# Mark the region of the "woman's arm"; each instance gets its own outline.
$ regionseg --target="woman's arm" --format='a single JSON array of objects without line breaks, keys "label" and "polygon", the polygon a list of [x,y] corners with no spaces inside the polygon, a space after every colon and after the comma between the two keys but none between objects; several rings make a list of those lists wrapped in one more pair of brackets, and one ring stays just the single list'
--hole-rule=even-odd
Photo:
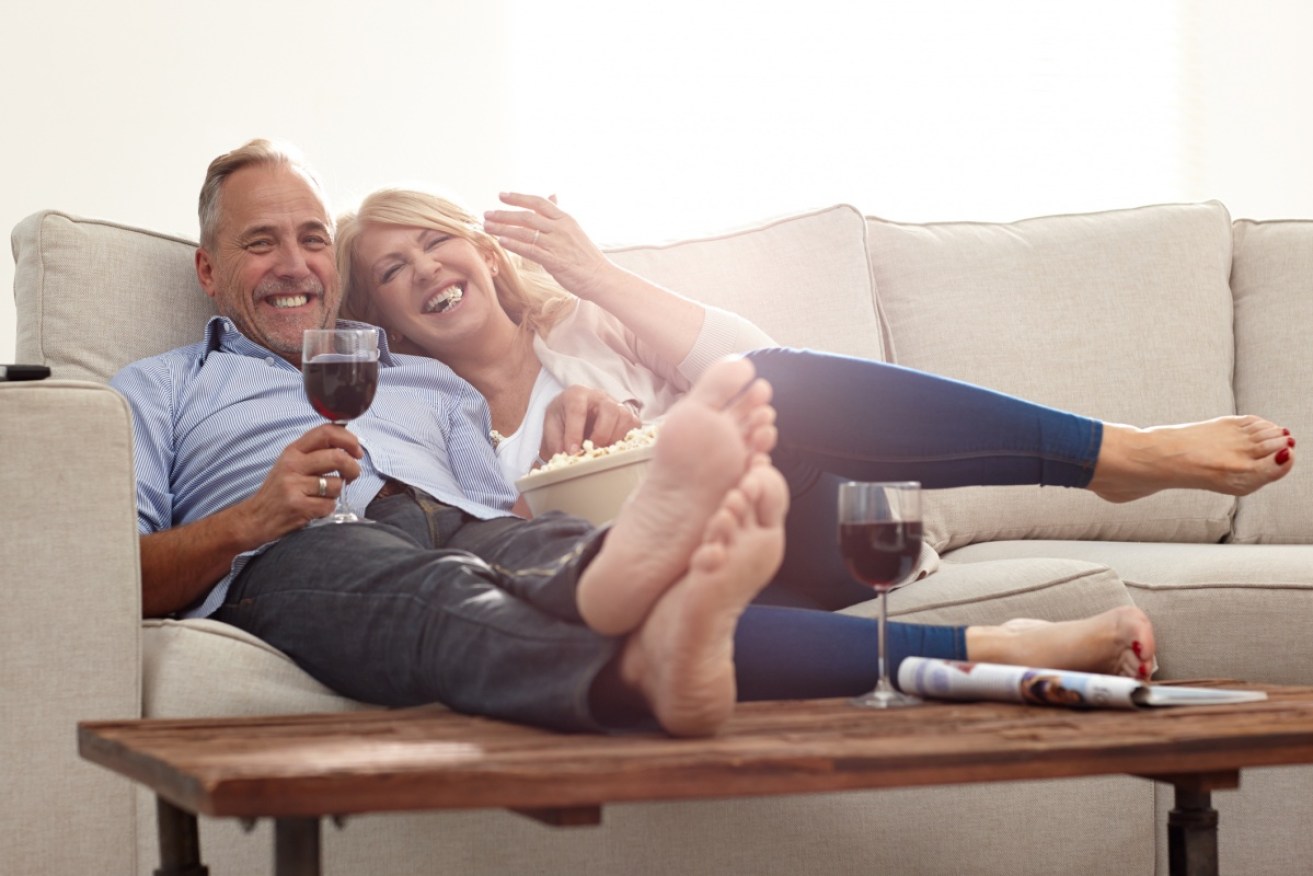
[{"label": "woman's arm", "polygon": [[[586,235],[575,220],[556,205],[554,199],[504,192],[500,199],[508,205],[523,209],[491,211],[485,214],[485,231],[497,237],[505,249],[542,265],[564,289],[602,308],[621,322],[652,354],[676,367],[684,362],[699,340],[708,311],[703,305],[651,282],[616,265]],[[747,330],[737,332],[750,338],[750,347],[712,351],[711,358],[771,343],[765,333],[743,320]]]}]

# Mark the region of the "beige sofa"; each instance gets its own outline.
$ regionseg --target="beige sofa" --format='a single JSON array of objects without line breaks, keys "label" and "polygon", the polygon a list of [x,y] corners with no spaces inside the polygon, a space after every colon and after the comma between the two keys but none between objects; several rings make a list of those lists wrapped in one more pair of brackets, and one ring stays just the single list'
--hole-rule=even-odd
[{"label": "beige sofa", "polygon": [[[1013,222],[900,225],[843,205],[779,219],[713,238],[614,249],[617,261],[692,295],[742,311],[784,343],[892,359],[1112,420],[1147,425],[1249,411],[1283,422],[1313,449],[1313,412],[1305,402],[1313,369],[1313,223],[1233,221],[1222,204],[1205,202]],[[0,670],[4,699],[0,873],[147,875],[156,865],[152,801],[124,780],[77,760],[74,727],[78,719],[319,711],[361,707],[315,684],[275,650],[215,621],[141,621],[128,411],[103,380],[130,360],[198,339],[210,306],[193,277],[191,241],[46,211],[14,229],[19,361],[51,364],[55,378],[37,384],[0,383],[0,481],[10,499],[0,512],[0,558],[8,606],[0,616]],[[361,817],[324,833],[327,873],[792,874],[799,873],[1148,874],[1165,871],[1165,815],[1171,790],[1129,776],[1097,779],[783,798],[610,806],[600,828],[553,829],[505,812]],[[1304,462],[1283,482],[1244,500],[1175,490],[1132,505],[1110,506],[1083,492],[1023,487],[955,490],[934,495],[927,510],[930,576],[894,594],[891,607],[905,619],[958,623],[993,622],[1020,615],[1062,620],[1133,602],[1147,609],[1157,625],[1162,677],[1234,677],[1275,682],[1313,681],[1313,464]],[[1313,768],[1247,772],[1240,790],[1217,793],[1224,870],[1249,874],[1301,873],[1313,857]],[[270,829],[202,820],[202,849],[214,875],[269,872]]]}]

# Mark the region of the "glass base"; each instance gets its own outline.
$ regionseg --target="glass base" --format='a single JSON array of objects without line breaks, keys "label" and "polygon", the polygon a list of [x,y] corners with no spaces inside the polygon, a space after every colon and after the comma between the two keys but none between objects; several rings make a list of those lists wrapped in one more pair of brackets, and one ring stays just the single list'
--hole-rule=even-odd
[{"label": "glass base", "polygon": [[371,524],[375,522],[367,518],[360,517],[353,512],[349,512],[343,513],[334,513],[321,518],[313,519],[306,524],[307,527],[319,526],[329,524],[356,523]]},{"label": "glass base", "polygon": [[885,680],[874,690],[850,700],[850,704],[857,707],[870,708],[893,708],[922,705],[925,701],[918,697],[903,693],[894,688]]}]

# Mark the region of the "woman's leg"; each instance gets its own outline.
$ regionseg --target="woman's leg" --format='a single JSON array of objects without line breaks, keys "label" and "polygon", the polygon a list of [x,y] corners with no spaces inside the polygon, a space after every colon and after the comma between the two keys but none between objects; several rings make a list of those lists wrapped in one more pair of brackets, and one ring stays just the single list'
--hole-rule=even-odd
[{"label": "woman's leg", "polygon": [[[878,675],[878,621],[828,612],[753,605],[740,618],[735,637],[735,658],[739,700],[796,699],[860,695],[874,689]],[[910,655],[962,660],[967,658],[965,627],[912,625],[893,622],[888,624],[889,642],[888,655],[890,676],[895,679],[901,659]]]},{"label": "woman's leg", "polygon": [[786,524],[786,555],[779,574],[759,599],[760,603],[838,609],[874,597],[871,590],[851,579],[837,551],[837,486],[845,480],[918,480],[929,489],[972,485],[1031,484],[1082,487],[1089,483],[1100,448],[1102,423],[965,383],[885,363],[813,351],[772,348],[748,353],[760,375],[772,383],[780,441],[771,458],[789,482],[792,504]]},{"label": "woman's leg", "polygon": [[[1152,626],[1143,611],[1132,606],[1121,606],[1084,619],[1054,623],[1020,618],[998,626],[957,627],[888,623],[890,673],[895,682],[902,659],[913,656],[1012,664],[1149,678],[1156,661],[1156,645]],[[734,642],[739,700],[816,698],[859,695],[875,688],[878,672],[878,621],[828,612],[751,605],[741,616]]]}]

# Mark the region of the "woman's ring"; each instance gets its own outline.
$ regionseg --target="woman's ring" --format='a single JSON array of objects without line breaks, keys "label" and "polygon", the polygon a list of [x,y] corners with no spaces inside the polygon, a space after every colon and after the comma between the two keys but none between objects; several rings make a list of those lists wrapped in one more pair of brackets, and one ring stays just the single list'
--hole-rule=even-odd
[{"label": "woman's ring", "polygon": [[328,482],[324,476],[318,476],[318,496],[322,498],[327,496]]}]

